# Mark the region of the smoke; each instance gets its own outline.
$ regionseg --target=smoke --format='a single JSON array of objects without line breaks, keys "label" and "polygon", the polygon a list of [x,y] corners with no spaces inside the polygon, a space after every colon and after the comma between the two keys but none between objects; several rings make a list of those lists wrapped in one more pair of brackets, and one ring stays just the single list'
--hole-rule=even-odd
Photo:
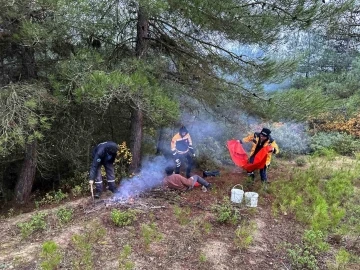
[{"label": "smoke", "polygon": [[114,199],[125,199],[136,196],[143,192],[162,185],[162,181],[165,176],[164,170],[166,166],[170,165],[169,161],[162,156],[151,157],[146,157],[142,163],[142,167],[141,172],[137,175],[131,178],[123,179],[117,191],[114,195]]}]

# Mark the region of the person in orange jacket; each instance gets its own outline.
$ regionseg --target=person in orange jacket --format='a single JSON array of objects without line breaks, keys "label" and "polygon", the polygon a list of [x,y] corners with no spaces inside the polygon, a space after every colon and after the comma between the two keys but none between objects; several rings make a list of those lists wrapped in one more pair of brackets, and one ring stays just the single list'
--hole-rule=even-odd
[{"label": "person in orange jacket", "polygon": [[[250,142],[252,143],[252,147],[250,152],[249,163],[253,163],[254,161],[255,156],[263,147],[272,146],[271,150],[270,151],[267,155],[266,163],[264,168],[260,169],[260,174],[261,180],[263,183],[267,183],[267,168],[269,167],[271,160],[272,154],[278,154],[279,152],[279,148],[277,144],[274,139],[270,136],[271,132],[271,130],[267,128],[263,128],[260,132],[256,132],[240,140],[240,143],[246,143]],[[253,182],[255,178],[254,172],[248,172],[248,174],[252,181]]]},{"label": "person in orange jacket", "polygon": [[175,163],[176,167],[175,170],[175,174],[180,174],[180,168],[182,163],[186,160],[187,164],[186,173],[186,178],[189,178],[193,164],[193,157],[195,157],[195,152],[192,144],[192,140],[190,135],[188,131],[185,126],[182,126],[179,130],[179,132],[174,135],[171,141],[171,149]]}]

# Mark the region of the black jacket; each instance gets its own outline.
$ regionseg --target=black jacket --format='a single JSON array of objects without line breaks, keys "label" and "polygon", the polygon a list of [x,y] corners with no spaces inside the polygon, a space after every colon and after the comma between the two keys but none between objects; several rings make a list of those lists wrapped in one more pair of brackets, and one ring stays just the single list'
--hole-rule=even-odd
[{"label": "black jacket", "polygon": [[106,163],[113,163],[115,160],[117,154],[118,148],[119,150],[118,146],[115,142],[109,141],[108,142],[104,142],[99,144],[95,147],[94,148],[92,152],[92,156],[93,160],[91,165],[89,178],[90,180],[94,180],[96,176],[98,168],[102,165]]}]

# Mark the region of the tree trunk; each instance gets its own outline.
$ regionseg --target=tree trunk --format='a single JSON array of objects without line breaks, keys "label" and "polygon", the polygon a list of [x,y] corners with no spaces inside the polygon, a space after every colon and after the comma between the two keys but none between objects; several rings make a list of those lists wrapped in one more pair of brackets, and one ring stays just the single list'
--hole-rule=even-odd
[{"label": "tree trunk", "polygon": [[140,167],[141,161],[141,149],[143,133],[143,113],[141,110],[137,109],[132,109],[131,116],[131,138],[130,147],[132,154],[132,162],[129,168],[130,172],[134,173],[138,171]]},{"label": "tree trunk", "polygon": [[[143,133],[143,113],[139,107],[134,106],[131,113],[131,139],[130,148],[132,155],[132,162],[130,166],[130,172],[134,172],[138,171],[141,163],[141,148]],[[141,7],[139,7],[138,15],[137,28],[136,53],[137,58],[145,58],[147,49],[148,25],[148,19],[145,10]]]},{"label": "tree trunk", "polygon": [[33,184],[35,177],[37,161],[37,143],[34,139],[34,141],[25,145],[25,156],[23,164],[16,184],[15,191],[15,199],[17,203],[24,203],[29,200]]}]

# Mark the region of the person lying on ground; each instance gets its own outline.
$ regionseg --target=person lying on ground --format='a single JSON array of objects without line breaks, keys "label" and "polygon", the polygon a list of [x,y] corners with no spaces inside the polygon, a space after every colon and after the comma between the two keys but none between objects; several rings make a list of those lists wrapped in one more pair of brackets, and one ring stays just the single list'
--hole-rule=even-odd
[{"label": "person lying on ground", "polygon": [[211,184],[199,176],[198,175],[194,175],[188,178],[186,178],[179,174],[174,174],[174,168],[172,167],[168,167],[164,169],[167,176],[163,179],[163,187],[166,189],[185,191],[193,189],[194,186],[196,182],[200,184],[202,187],[206,188],[205,192],[206,191],[211,189]]}]

